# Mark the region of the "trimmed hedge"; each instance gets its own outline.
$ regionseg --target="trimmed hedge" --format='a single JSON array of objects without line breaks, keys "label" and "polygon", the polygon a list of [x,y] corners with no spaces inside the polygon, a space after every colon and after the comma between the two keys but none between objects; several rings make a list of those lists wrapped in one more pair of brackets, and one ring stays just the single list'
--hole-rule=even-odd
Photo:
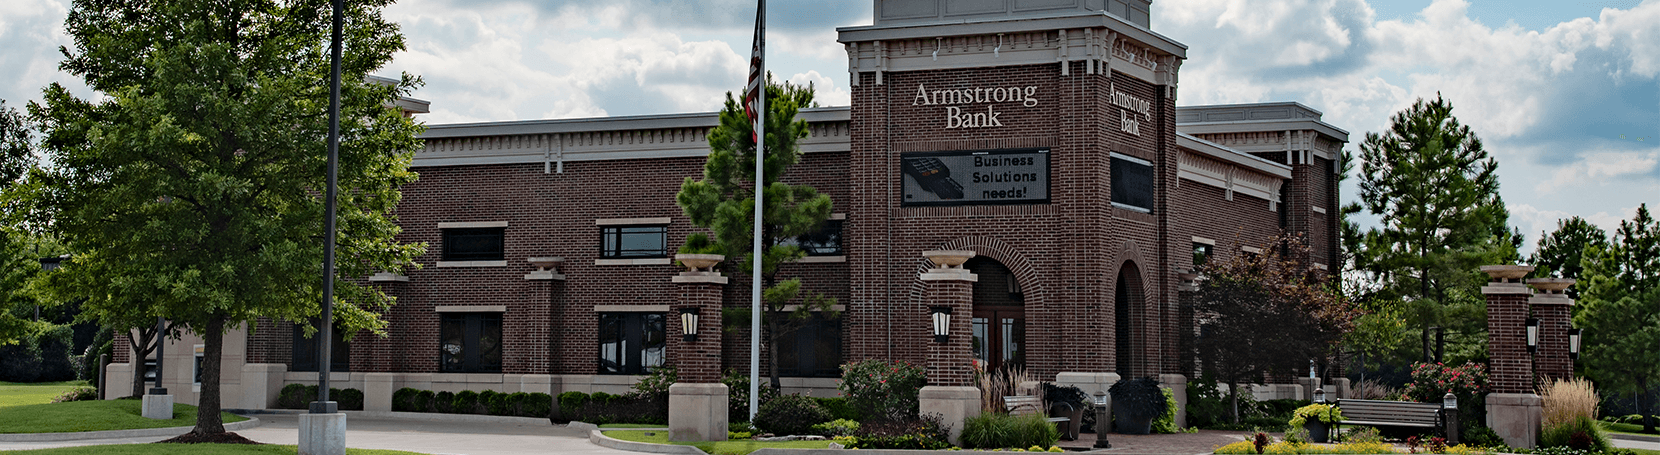
[{"label": "trimmed hedge", "polygon": [[71,326],[32,321],[26,321],[24,331],[15,344],[0,345],[0,381],[13,382],[49,382],[75,380],[77,376],[77,364],[70,359],[73,333]]},{"label": "trimmed hedge", "polygon": [[[402,388],[393,393],[392,410],[402,412],[421,412],[438,413],[438,403],[447,402],[449,409],[462,410],[466,413],[503,416],[540,417],[548,417],[550,413],[552,396],[542,393],[504,393],[488,390],[480,392],[466,391],[455,393],[444,392],[438,393],[410,388]],[[449,398],[446,402],[441,397],[448,393]]]},{"label": "trimmed hedge", "polygon": [[[310,404],[318,399],[318,385],[289,384],[280,391],[277,403],[277,408],[286,409],[308,409]],[[340,410],[363,410],[364,404],[364,393],[357,389],[342,389],[330,388],[330,398],[338,404]]]},{"label": "trimmed hedge", "polygon": [[560,424],[576,421],[596,424],[623,423],[654,424],[667,425],[668,401],[666,394],[658,396],[648,394],[614,395],[605,392],[587,393],[572,391],[561,393],[558,397],[558,408],[553,410],[549,417],[553,423]]}]

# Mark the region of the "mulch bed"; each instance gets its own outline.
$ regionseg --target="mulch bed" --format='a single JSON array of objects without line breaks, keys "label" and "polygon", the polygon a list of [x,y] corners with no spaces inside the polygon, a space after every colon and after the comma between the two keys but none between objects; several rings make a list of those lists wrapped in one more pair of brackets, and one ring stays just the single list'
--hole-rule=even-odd
[{"label": "mulch bed", "polygon": [[190,432],[176,437],[156,442],[159,443],[168,443],[191,444],[207,443],[226,444],[244,444],[257,445],[261,443],[243,437],[233,432],[207,433],[202,433]]}]

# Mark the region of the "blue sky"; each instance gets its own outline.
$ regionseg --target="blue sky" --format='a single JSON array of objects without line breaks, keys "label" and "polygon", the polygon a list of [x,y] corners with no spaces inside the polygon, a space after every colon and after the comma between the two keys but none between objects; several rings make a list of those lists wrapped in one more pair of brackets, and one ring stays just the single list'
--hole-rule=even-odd
[{"label": "blue sky", "polygon": [[[1530,246],[1561,217],[1582,216],[1608,228],[1631,216],[1638,204],[1660,202],[1660,0],[1391,1],[1339,0],[1154,0],[1151,28],[1191,47],[1182,71],[1179,105],[1295,100],[1325,112],[1325,121],[1351,132],[1349,149],[1356,151],[1366,132],[1383,129],[1389,117],[1421,97],[1442,96],[1453,102],[1459,120],[1473,127],[1499,162],[1502,196]],[[410,72],[428,83],[415,96],[432,101],[431,123],[697,112],[717,109],[725,93],[742,88],[754,14],[754,0],[404,0],[386,10],[387,17],[401,24],[410,46],[383,73]],[[871,0],[774,0],[769,3],[769,67],[778,78],[816,84],[823,105],[848,104],[846,55],[835,41],[835,27],[871,24]],[[13,107],[39,98],[40,87],[56,80],[90,96],[80,84],[56,70],[57,46],[70,43],[61,28],[69,0],[0,0],[0,97]],[[1351,178],[1344,199],[1356,197]]]}]

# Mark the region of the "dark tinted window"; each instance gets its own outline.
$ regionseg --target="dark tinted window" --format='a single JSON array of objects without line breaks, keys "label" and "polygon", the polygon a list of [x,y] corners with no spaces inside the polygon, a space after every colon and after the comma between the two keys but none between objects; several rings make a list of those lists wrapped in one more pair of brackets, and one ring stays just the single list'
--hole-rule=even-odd
[{"label": "dark tinted window", "polygon": [[1154,182],[1152,166],[1134,161],[1115,157],[1111,157],[1111,178],[1112,202],[1149,211],[1153,208],[1153,186]]},{"label": "dark tinted window", "polygon": [[599,374],[645,374],[649,368],[664,366],[666,354],[665,322],[663,313],[601,313],[598,337],[599,345]]},{"label": "dark tinted window", "polygon": [[504,260],[504,228],[460,228],[456,229],[443,229],[443,247],[442,260],[449,261],[471,261]]},{"label": "dark tinted window", "polygon": [[779,371],[781,376],[802,377],[840,377],[841,349],[841,326],[839,318],[831,319],[817,313],[802,326],[788,335],[779,350]]},{"label": "dark tinted window", "polygon": [[[322,330],[316,330],[310,338],[305,336],[306,327],[301,325],[295,325],[293,329],[293,339],[292,366],[290,371],[317,371],[319,362],[318,337],[322,336]],[[331,358],[331,371],[344,372],[349,370],[349,363],[350,345],[344,340],[342,331],[337,329],[332,331]],[[310,327],[317,327],[317,321],[312,321]]]},{"label": "dark tinted window", "polygon": [[502,321],[500,313],[446,313],[441,316],[440,339],[440,363],[442,372],[496,373],[501,372],[502,362]]},{"label": "dark tinted window", "polygon": [[1206,264],[1212,255],[1213,250],[1213,246],[1209,244],[1199,243],[1193,243],[1193,266],[1198,267]]},{"label": "dark tinted window", "polygon": [[780,244],[787,245],[799,245],[808,256],[835,256],[843,254],[841,238],[843,220],[826,220],[819,231],[783,240]]},{"label": "dark tinted window", "polygon": [[666,257],[666,226],[611,226],[602,228],[602,258],[647,258]]}]

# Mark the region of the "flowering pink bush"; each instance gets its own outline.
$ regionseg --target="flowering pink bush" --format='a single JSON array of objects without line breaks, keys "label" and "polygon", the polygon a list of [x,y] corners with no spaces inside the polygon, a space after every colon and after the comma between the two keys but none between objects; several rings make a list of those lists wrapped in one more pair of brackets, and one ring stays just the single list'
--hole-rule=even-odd
[{"label": "flowering pink bush", "polygon": [[1487,391],[1488,384],[1485,366],[1469,362],[1461,366],[1453,367],[1438,363],[1417,362],[1414,366],[1411,374],[1412,380],[1403,390],[1403,395],[1412,401],[1431,403],[1440,403],[1446,393],[1452,392],[1463,403],[1468,403],[1468,399]]},{"label": "flowering pink bush", "polygon": [[840,390],[852,405],[860,410],[866,417],[881,420],[910,420],[917,416],[919,391],[926,383],[926,374],[924,368],[903,362],[892,362],[873,359],[841,365],[843,373]]}]

